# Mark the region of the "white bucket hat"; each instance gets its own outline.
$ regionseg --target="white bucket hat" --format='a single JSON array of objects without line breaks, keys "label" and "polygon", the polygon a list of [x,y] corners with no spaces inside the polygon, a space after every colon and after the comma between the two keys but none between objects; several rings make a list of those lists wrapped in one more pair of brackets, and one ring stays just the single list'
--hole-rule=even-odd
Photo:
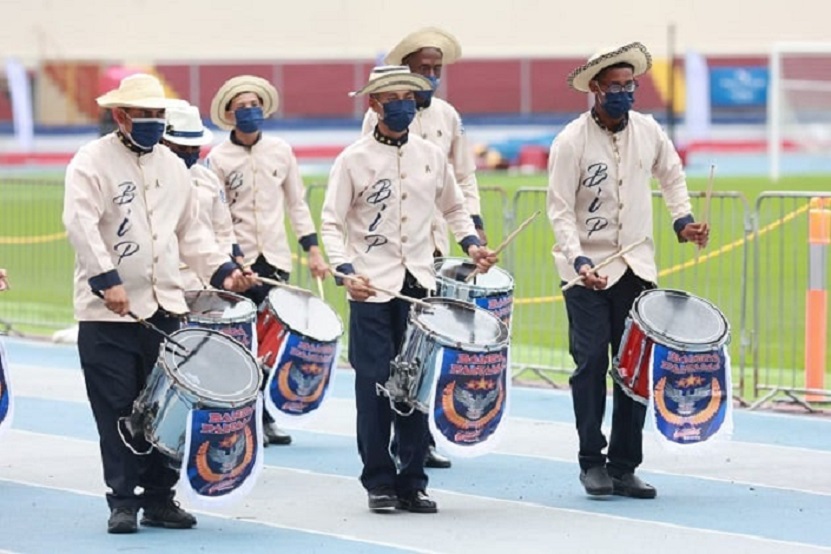
[{"label": "white bucket hat", "polygon": [[279,95],[275,87],[265,79],[250,75],[241,75],[233,78],[225,82],[218,90],[211,103],[210,116],[212,122],[220,128],[226,130],[232,130],[235,126],[235,120],[226,116],[226,107],[233,98],[242,93],[249,92],[256,94],[263,102],[263,114],[266,119],[275,112],[279,105]]},{"label": "white bucket hat", "polygon": [[212,132],[204,127],[199,110],[196,106],[186,105],[186,106],[170,108],[166,111],[166,128],[163,139],[172,143],[183,146],[203,146],[211,143],[213,138]]},{"label": "white bucket hat", "polygon": [[127,107],[153,109],[166,109],[181,104],[181,100],[166,98],[162,84],[156,77],[148,74],[139,73],[128,76],[121,80],[118,88],[110,91],[98,97],[96,101],[100,107],[105,108]]},{"label": "white bucket hat", "polygon": [[433,90],[432,85],[428,79],[418,74],[413,74],[407,66],[394,65],[390,66],[377,66],[371,71],[368,82],[364,87],[357,91],[348,93],[351,96],[365,95],[383,92],[400,91],[428,91]]},{"label": "white bucket hat", "polygon": [[450,33],[436,27],[427,27],[414,32],[408,35],[397,44],[387,55],[384,62],[391,65],[402,65],[405,57],[421,49],[430,47],[439,49],[442,53],[442,65],[448,65],[453,63],[461,57],[462,51],[459,41]]},{"label": "white bucket hat", "polygon": [[587,63],[572,71],[567,80],[569,86],[578,91],[585,92],[590,92],[589,84],[601,70],[607,67],[620,63],[627,63],[633,66],[635,77],[645,73],[652,67],[652,57],[645,46],[639,42],[634,42],[621,47],[603,50],[590,57]]}]

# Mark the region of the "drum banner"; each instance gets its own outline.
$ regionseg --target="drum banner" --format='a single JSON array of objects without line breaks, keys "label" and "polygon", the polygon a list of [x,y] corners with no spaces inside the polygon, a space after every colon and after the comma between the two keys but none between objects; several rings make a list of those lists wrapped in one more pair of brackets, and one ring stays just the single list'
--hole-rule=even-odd
[{"label": "drum banner", "polygon": [[473,299],[476,305],[492,313],[496,316],[510,329],[513,301],[513,292],[507,292],[488,297],[480,297]]},{"label": "drum banner", "polygon": [[482,455],[493,450],[499,437],[500,424],[507,415],[510,381],[509,347],[494,352],[474,353],[443,346],[436,357],[435,383],[431,393],[428,419],[430,428],[438,448],[455,456],[470,457]]},{"label": "drum banner", "polygon": [[10,383],[9,370],[5,353],[5,349],[2,343],[0,343],[0,435],[6,429],[11,427],[13,412],[13,406]]},{"label": "drum banner", "polygon": [[234,323],[224,322],[211,323],[203,322],[197,322],[189,323],[188,326],[214,330],[222,333],[240,342],[245,348],[253,353],[257,353],[257,346],[256,325],[253,320],[248,322],[238,322]]},{"label": "drum banner", "polygon": [[300,424],[308,423],[311,415],[321,406],[334,379],[337,362],[339,358],[339,341],[323,342],[289,332],[280,347],[276,357],[276,362],[268,377],[266,388],[266,410],[277,423]]},{"label": "drum banner", "polygon": [[180,470],[179,486],[190,501],[205,507],[213,507],[238,501],[251,491],[262,469],[263,459],[262,401],[259,395],[256,403],[241,408],[210,408],[190,410],[185,441],[185,458]]},{"label": "drum banner", "polygon": [[683,352],[655,343],[650,362],[651,372],[649,417],[653,424],[655,435],[661,444],[671,450],[686,452],[703,447],[707,443],[729,439],[732,433],[732,398],[730,361],[726,346],[707,352]]}]

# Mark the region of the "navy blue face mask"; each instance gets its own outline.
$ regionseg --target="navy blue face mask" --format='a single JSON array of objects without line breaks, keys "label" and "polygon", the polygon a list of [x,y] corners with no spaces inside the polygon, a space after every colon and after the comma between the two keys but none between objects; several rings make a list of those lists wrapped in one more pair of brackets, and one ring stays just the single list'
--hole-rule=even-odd
[{"label": "navy blue face mask", "polygon": [[132,129],[129,135],[130,140],[141,149],[149,151],[158,143],[163,135],[165,129],[166,123],[164,119],[150,118],[131,118],[132,124]]},{"label": "navy blue face mask", "polygon": [[246,133],[254,133],[260,130],[264,117],[262,107],[257,106],[253,107],[239,108],[234,112],[236,121],[236,128],[240,131]]},{"label": "navy blue face mask", "polygon": [[625,116],[632,107],[634,102],[634,93],[622,91],[617,93],[605,93],[602,104],[603,109],[611,118],[616,120]]},{"label": "navy blue face mask", "polygon": [[395,100],[382,104],[384,113],[383,118],[383,122],[394,132],[402,132],[406,130],[412,122],[416,113],[416,104],[415,100]]},{"label": "navy blue face mask", "polygon": [[198,162],[200,155],[199,149],[194,152],[179,151],[178,150],[174,152],[184,161],[187,168],[190,168]]},{"label": "navy blue face mask", "polygon": [[431,103],[433,95],[438,88],[440,83],[440,78],[433,76],[425,77],[432,83],[432,90],[428,91],[415,91],[415,95],[417,106],[424,108],[429,107]]}]

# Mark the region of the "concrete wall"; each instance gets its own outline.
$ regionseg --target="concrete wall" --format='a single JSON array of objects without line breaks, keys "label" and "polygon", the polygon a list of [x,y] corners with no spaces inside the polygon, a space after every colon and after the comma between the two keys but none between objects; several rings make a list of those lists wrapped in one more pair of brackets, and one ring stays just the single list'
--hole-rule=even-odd
[{"label": "concrete wall", "polygon": [[676,22],[679,52],[690,47],[706,53],[733,54],[766,54],[774,40],[830,41],[831,2],[824,0],[593,0],[586,2],[560,2],[548,0],[421,0],[417,2],[391,2],[387,0],[249,0],[237,3],[225,2],[212,9],[206,0],[0,0],[0,54],[17,56],[31,65],[42,59],[103,59],[131,63],[144,63],[201,60],[372,59],[393,45],[404,33],[424,25],[439,25],[455,33],[461,40],[467,57],[536,56],[586,56],[601,46],[641,39],[658,57],[666,55],[667,23]]}]

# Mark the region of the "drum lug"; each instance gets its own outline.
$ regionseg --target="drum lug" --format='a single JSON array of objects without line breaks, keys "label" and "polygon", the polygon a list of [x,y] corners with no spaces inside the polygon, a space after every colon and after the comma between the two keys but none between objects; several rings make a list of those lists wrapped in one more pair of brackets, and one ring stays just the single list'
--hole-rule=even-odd
[{"label": "drum lug", "polygon": [[[410,416],[416,408],[426,410],[419,406],[415,398],[415,389],[418,383],[420,360],[416,359],[412,362],[404,361],[398,355],[391,363],[390,377],[384,385],[376,382],[376,393],[380,396],[386,396],[389,400],[391,409],[400,416]],[[397,406],[401,404],[407,405],[408,409],[403,411]]]},{"label": "drum lug", "polygon": [[153,447],[150,443],[146,451],[139,451],[135,449],[125,434],[125,432],[130,434],[133,437],[135,433],[135,429],[133,429],[133,416],[121,416],[117,422],[117,431],[124,445],[135,455],[144,456],[151,454]]}]

